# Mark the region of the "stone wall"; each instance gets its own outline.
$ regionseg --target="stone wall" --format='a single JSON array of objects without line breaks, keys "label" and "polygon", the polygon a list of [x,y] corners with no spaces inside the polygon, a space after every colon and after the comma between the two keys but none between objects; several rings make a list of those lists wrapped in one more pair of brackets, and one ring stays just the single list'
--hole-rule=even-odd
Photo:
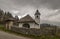
[{"label": "stone wall", "polygon": [[40,29],[36,29],[28,28],[30,29],[26,28],[22,28],[16,27],[12,27],[11,29],[12,31],[24,34],[33,35],[39,36],[42,35],[55,35],[56,31],[55,27],[51,27],[47,28],[49,27]]},{"label": "stone wall", "polygon": [[49,35],[55,35],[57,31],[57,27],[55,26],[44,26],[46,27],[42,26],[41,25],[41,30],[42,34]]},{"label": "stone wall", "polygon": [[24,34],[33,35],[40,36],[40,29],[34,29],[22,28],[16,27],[12,27],[11,29],[12,31]]}]

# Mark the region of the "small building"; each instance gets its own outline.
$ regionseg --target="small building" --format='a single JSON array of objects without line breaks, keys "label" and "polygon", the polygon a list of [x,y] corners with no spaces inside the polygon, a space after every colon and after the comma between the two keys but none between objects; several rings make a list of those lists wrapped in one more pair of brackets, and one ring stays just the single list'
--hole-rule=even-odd
[{"label": "small building", "polygon": [[38,10],[37,9],[35,15],[34,13],[35,19],[34,19],[29,15],[27,15],[19,20],[19,27],[22,28],[33,28],[40,29],[40,14]]},{"label": "small building", "polygon": [[11,30],[12,25],[13,27],[14,19],[12,18],[7,18],[9,19],[5,19],[5,28]]}]

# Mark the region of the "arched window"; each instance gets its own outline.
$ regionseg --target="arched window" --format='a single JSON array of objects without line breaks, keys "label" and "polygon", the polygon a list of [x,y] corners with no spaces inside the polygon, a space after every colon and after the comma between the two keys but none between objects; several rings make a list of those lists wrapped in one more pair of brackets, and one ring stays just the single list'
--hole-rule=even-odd
[{"label": "arched window", "polygon": [[24,26],[22,27],[26,28],[30,28],[30,25],[26,23],[22,25]]}]

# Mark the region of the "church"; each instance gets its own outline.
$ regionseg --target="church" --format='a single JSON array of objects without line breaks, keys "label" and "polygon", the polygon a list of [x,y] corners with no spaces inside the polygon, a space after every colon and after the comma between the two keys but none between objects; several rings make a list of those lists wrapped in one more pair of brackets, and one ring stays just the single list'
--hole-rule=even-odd
[{"label": "church", "polygon": [[34,13],[35,19],[34,19],[29,15],[27,15],[19,20],[19,28],[33,28],[40,29],[40,14],[39,10],[36,10],[35,15]]},{"label": "church", "polygon": [[[31,28],[40,29],[40,14],[39,10],[36,10],[35,14],[34,15],[35,19],[33,19],[30,15],[26,15],[26,16],[17,21],[16,20],[12,18],[8,18],[5,23],[5,28],[10,30],[12,26],[16,26],[20,28]],[[18,25],[13,24],[16,22]]]}]

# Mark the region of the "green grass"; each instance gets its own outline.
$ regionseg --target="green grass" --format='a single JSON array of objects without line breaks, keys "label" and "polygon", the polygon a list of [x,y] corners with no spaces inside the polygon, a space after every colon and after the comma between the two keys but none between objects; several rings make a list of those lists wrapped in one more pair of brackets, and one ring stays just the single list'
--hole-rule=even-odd
[{"label": "green grass", "polygon": [[0,30],[4,30],[4,25],[0,24]]},{"label": "green grass", "polygon": [[60,39],[60,36],[53,35],[55,36],[49,35],[42,35],[40,36],[28,35],[20,33],[14,32],[13,31],[4,29],[4,25],[1,24],[0,26],[0,30],[4,31],[5,32],[9,32],[7,33],[14,34],[20,36],[28,37],[34,39]]}]

